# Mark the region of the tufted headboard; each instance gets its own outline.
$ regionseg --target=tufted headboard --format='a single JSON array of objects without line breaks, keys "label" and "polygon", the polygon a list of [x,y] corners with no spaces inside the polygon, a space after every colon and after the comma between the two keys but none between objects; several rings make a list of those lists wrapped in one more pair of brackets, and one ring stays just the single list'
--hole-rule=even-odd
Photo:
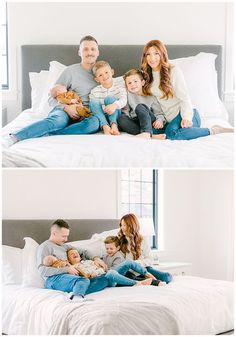
[{"label": "tufted headboard", "polygon": [[[22,108],[23,110],[31,107],[31,91],[29,79],[29,72],[38,72],[49,69],[49,62],[55,60],[64,64],[69,65],[80,62],[80,59],[78,55],[78,45],[23,45],[21,48],[21,56],[22,70],[21,74],[22,82]],[[128,70],[132,68],[139,67],[143,48],[143,45],[99,45],[100,55],[99,59],[107,60],[115,70],[115,76],[121,76]],[[222,46],[218,45],[167,45],[168,54],[170,59],[192,56],[196,55],[200,52],[205,52],[217,54],[216,63],[216,68],[218,75],[218,86],[219,96],[222,97]]]},{"label": "tufted headboard", "polygon": [[[31,237],[40,244],[44,241],[47,240],[50,234],[50,228],[51,224],[56,220],[54,219],[32,220],[13,220],[7,219],[9,220],[2,220],[2,244],[11,246],[16,247],[23,248],[24,244],[23,237]],[[69,224],[70,228],[70,232],[69,241],[83,240],[88,239],[95,233],[99,233],[103,231],[118,228],[119,224],[119,219],[73,219],[69,220],[65,219]]]}]

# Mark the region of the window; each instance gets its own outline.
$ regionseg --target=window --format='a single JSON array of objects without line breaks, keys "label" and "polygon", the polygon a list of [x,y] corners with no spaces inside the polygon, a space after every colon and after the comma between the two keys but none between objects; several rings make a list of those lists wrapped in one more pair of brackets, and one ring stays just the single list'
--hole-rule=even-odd
[{"label": "window", "polygon": [[150,237],[150,246],[153,248],[157,248],[157,180],[158,174],[157,170],[145,169],[122,169],[121,172],[121,216],[128,213],[132,213],[136,214],[140,218],[147,218],[145,217],[153,218],[154,226],[155,231],[156,235]]},{"label": "window", "polygon": [[7,21],[7,6],[6,2],[4,2],[1,7],[2,11],[2,22],[1,26],[2,38],[2,81],[2,89],[8,89],[9,85],[8,66],[8,45],[7,34],[8,30]]}]

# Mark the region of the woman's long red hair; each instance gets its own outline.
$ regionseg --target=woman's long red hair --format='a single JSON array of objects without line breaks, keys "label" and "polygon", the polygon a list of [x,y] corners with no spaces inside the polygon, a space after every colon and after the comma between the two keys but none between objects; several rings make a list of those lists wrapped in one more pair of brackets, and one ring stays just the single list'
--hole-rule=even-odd
[{"label": "woman's long red hair", "polygon": [[[140,233],[140,226],[139,222],[137,218],[134,214],[130,213],[123,216],[120,221],[120,228],[121,226],[121,222],[124,221],[127,229],[127,232],[125,236],[121,229],[121,227],[119,233],[118,231],[118,236],[120,240],[120,248],[122,252],[126,255],[126,254],[131,252],[133,256],[134,260],[135,260],[139,259],[142,253],[141,246],[142,240],[143,242],[143,237]],[[130,251],[128,248],[128,242],[127,237],[129,238],[130,244]]]},{"label": "woman's long red hair", "polygon": [[164,44],[159,40],[150,40],[144,47],[141,62],[141,69],[148,75],[143,90],[147,95],[150,95],[151,87],[153,80],[152,68],[148,65],[147,60],[147,53],[149,48],[154,47],[157,49],[160,55],[160,85],[159,87],[163,94],[162,98],[164,98],[168,99],[169,97],[173,97],[174,93],[170,78],[170,72],[172,67],[173,67],[169,62],[167,50]]}]

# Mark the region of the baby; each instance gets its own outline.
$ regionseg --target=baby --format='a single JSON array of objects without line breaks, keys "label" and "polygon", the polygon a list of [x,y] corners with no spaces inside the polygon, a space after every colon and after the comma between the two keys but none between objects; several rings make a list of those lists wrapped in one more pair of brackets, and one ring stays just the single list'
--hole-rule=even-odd
[{"label": "baby", "polygon": [[59,103],[68,105],[75,104],[77,105],[76,110],[81,120],[92,115],[90,111],[87,107],[83,106],[83,102],[78,94],[71,90],[67,91],[67,89],[64,85],[58,84],[57,84],[50,90],[51,96],[55,98]]},{"label": "baby", "polygon": [[68,260],[62,260],[58,259],[54,256],[50,255],[44,257],[43,262],[44,265],[49,267],[50,266],[56,268],[60,268],[70,266],[70,262],[69,264]]}]

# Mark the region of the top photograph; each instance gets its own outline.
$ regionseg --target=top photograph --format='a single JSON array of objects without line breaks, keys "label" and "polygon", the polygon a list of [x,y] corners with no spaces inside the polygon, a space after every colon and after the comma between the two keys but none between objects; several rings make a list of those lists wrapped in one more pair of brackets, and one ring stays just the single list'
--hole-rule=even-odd
[{"label": "top photograph", "polygon": [[171,2],[108,2],[5,2],[2,6],[4,16],[2,22],[3,43],[2,48],[2,167],[21,168],[27,167],[46,168],[215,168],[233,168],[234,158],[234,54],[234,2]]}]

